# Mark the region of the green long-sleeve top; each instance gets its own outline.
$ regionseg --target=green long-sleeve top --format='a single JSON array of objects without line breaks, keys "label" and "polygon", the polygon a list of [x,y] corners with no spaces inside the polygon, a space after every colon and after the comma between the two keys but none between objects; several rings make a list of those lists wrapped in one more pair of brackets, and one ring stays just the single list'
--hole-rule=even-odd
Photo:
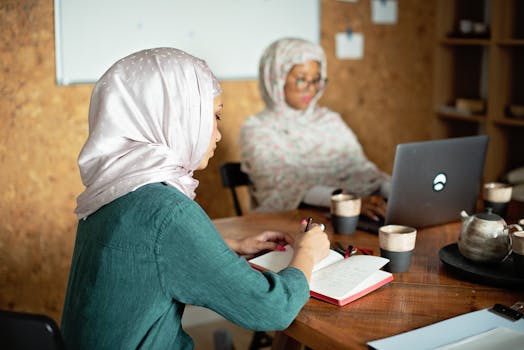
[{"label": "green long-sleeve top", "polygon": [[300,270],[289,267],[277,274],[268,272],[262,273],[251,268],[244,258],[240,257],[228,247],[200,206],[172,186],[157,183],[144,186],[104,206],[84,220],[79,220],[76,240],[62,318],[61,329],[68,349],[193,349],[193,341],[180,325],[185,303],[210,308],[229,320],[243,327],[255,330],[277,330],[287,328],[309,297],[308,283]]}]

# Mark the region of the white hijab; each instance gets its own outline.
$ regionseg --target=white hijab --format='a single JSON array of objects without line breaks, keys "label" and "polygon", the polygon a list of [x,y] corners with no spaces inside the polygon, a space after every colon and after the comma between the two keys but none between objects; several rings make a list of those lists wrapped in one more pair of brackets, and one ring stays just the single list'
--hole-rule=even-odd
[{"label": "white hijab", "polygon": [[242,168],[249,176],[252,183],[251,192],[257,206],[256,211],[269,211],[288,210],[297,208],[308,191],[316,186],[326,186],[345,189],[350,192],[365,196],[377,191],[387,178],[375,165],[367,159],[357,138],[338,113],[316,105],[324,90],[317,93],[306,110],[295,110],[286,104],[284,88],[289,71],[296,65],[311,61],[319,61],[321,78],[326,79],[326,59],[321,46],[302,39],[286,38],[275,41],[265,51],[260,61],[259,86],[266,108],[256,115],[247,119],[241,128],[239,140]]},{"label": "white hijab", "polygon": [[193,172],[201,162],[208,148],[213,129],[213,98],[221,93],[219,84],[205,62],[182,51],[171,48],[157,48],[137,52],[118,61],[97,82],[92,93],[89,111],[89,136],[80,153],[78,160],[82,181],[86,188],[78,197],[75,212],[79,218],[84,218],[110,202],[146,184],[158,182],[164,182],[176,187],[191,199],[199,182],[193,178]]}]

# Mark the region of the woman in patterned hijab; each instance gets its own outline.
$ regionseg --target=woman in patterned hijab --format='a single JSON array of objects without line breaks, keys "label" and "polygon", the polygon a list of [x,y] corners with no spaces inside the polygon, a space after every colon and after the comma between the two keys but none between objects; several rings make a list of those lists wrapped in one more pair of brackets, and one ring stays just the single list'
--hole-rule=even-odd
[{"label": "woman in patterned hijab", "polygon": [[382,198],[372,195],[380,191],[382,185],[387,183],[389,177],[367,159],[354,133],[345,123],[339,114],[316,104],[323,92],[326,80],[326,58],[321,47],[305,40],[293,38],[285,38],[272,43],[264,52],[259,65],[259,86],[266,108],[261,112],[247,119],[241,128],[239,141],[240,145],[242,169],[248,174],[252,183],[252,194],[257,211],[273,211],[295,209],[305,198],[316,197],[320,194],[320,202],[311,204],[329,205],[329,196],[332,190],[339,188],[364,197],[362,212],[372,218],[385,213],[385,204]]}]

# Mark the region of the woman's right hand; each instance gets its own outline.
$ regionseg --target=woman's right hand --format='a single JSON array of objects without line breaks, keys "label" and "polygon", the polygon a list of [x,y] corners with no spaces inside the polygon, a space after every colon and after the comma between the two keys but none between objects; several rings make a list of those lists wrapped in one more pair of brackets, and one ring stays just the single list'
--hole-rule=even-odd
[{"label": "woman's right hand", "polygon": [[289,265],[300,269],[305,274],[306,278],[309,282],[313,266],[329,254],[330,241],[320,225],[313,224],[311,228],[306,232],[300,232],[296,234],[293,246],[294,250],[294,256]]},{"label": "woman's right hand", "polygon": [[387,203],[383,197],[374,195],[375,196],[363,197],[362,202],[361,214],[365,215],[373,220],[378,221],[380,217],[384,219],[386,215]]}]

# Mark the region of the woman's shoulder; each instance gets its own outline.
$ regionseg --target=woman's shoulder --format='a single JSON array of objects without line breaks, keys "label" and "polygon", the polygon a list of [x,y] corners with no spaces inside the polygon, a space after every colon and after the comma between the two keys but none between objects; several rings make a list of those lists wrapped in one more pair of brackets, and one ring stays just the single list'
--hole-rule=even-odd
[{"label": "woman's shoulder", "polygon": [[189,204],[195,204],[195,202],[176,187],[162,182],[144,185],[136,191],[139,197],[144,197],[153,199],[157,202],[165,204],[168,202],[172,205]]},{"label": "woman's shoulder", "polygon": [[137,218],[148,218],[158,223],[163,222],[184,222],[188,220],[204,220],[208,217],[197,203],[175,187],[171,185],[163,183],[154,183],[143,186],[129,194],[130,196],[127,206],[127,213]]},{"label": "woman's shoulder", "polygon": [[352,131],[344,119],[341,114],[326,107],[318,107],[315,112],[316,118],[316,122],[321,124],[325,127],[330,127],[335,128],[341,131],[346,130]]},{"label": "woman's shoulder", "polygon": [[239,135],[241,144],[244,143],[250,143],[258,141],[260,138],[269,137],[274,134],[274,129],[272,126],[271,121],[266,118],[262,113],[260,113],[247,117],[241,126]]},{"label": "woman's shoulder", "polygon": [[341,121],[343,120],[341,115],[337,112],[327,107],[321,106],[317,106],[316,108],[315,115],[316,115],[321,119],[327,119],[337,121]]},{"label": "woman's shoulder", "polygon": [[122,204],[130,209],[137,209],[141,211],[156,212],[159,214],[167,210],[165,208],[189,208],[197,204],[175,187],[164,183],[154,183],[144,185],[124,196]]},{"label": "woman's shoulder", "polygon": [[241,126],[241,129],[247,129],[255,127],[257,127],[263,124],[261,117],[261,113],[253,115],[246,117],[246,119],[244,121]]}]

